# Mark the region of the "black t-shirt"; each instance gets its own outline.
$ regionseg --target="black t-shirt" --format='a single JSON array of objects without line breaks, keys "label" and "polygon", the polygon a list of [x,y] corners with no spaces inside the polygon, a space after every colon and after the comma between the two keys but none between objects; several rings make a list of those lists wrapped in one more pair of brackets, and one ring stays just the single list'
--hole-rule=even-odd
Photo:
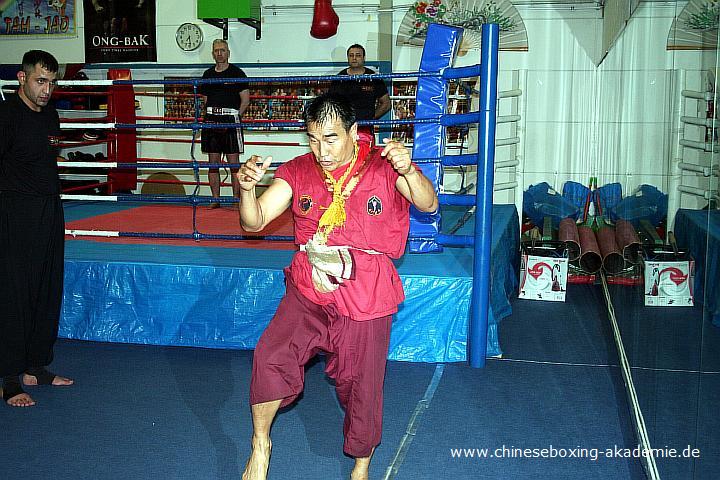
[{"label": "black t-shirt", "polygon": [[[244,90],[248,90],[248,83],[231,83],[229,84],[217,83],[215,84],[201,84],[199,90],[200,94],[207,96],[207,107],[235,108],[236,110],[240,105],[240,93]],[[242,69],[230,64],[227,69],[221,72],[215,71],[215,67],[211,67],[203,73],[202,79],[225,78],[248,78]]]},{"label": "black t-shirt", "polygon": [[0,101],[0,191],[9,191],[32,195],[55,195],[60,193],[60,183],[58,175],[57,158],[59,149],[57,145],[61,134],[58,114],[53,106],[48,105],[39,112],[32,111],[17,94],[7,96],[7,101]]},{"label": "black t-shirt", "polygon": [[[389,93],[384,81],[377,79],[373,80],[353,81],[335,81],[331,83],[330,91],[344,96],[352,105],[355,111],[357,120],[370,120],[374,119],[377,98],[378,99]],[[364,74],[375,74],[376,72],[366,67]],[[349,75],[347,68],[339,72],[338,75]]]}]

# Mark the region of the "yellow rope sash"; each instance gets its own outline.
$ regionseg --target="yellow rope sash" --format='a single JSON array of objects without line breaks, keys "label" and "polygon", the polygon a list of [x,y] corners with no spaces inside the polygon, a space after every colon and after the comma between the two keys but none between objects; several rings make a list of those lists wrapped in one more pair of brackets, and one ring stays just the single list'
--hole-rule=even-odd
[{"label": "yellow rope sash", "polygon": [[358,158],[359,148],[357,142],[354,145],[354,152],[353,157],[347,169],[339,179],[335,180],[330,171],[323,170],[326,177],[331,184],[333,189],[333,198],[331,203],[325,210],[319,221],[318,228],[315,237],[322,245],[326,244],[329,236],[335,227],[341,227],[345,224],[346,218],[345,203],[360,179],[356,176],[352,178],[343,189],[343,185],[353,170]]}]

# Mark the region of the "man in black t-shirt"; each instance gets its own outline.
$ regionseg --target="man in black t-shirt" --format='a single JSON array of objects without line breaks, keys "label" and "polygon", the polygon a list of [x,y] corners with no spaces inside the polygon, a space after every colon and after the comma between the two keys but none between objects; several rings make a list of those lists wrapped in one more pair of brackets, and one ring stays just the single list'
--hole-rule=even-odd
[{"label": "man in black t-shirt", "polygon": [[[247,83],[212,83],[200,85],[199,94],[206,96],[206,109],[205,122],[220,123],[240,123],[242,117],[249,104],[250,98]],[[208,154],[209,164],[220,164],[224,153],[228,164],[239,164],[239,155],[244,152],[243,130],[239,128],[207,128],[202,131],[201,144],[202,152]],[[212,54],[216,64],[204,72],[202,79],[225,78],[247,78],[246,74],[239,68],[229,63],[229,56],[230,52],[227,41],[220,39],[213,40]],[[218,168],[210,168],[208,172],[208,179],[212,195],[215,199],[220,197],[220,177]],[[230,167],[233,196],[239,199],[239,185],[235,174],[240,167]],[[219,203],[211,203],[210,208],[219,208]]]},{"label": "man in black t-shirt", "polygon": [[[378,78],[374,80],[354,81],[335,81],[331,84],[330,91],[344,96],[352,105],[358,120],[368,120],[379,119],[392,108],[387,88],[384,82]],[[337,75],[354,75],[373,74],[378,73],[365,66],[365,48],[357,43],[348,47],[347,54],[349,67],[340,71]],[[370,133],[373,129],[367,128]]]},{"label": "man in black t-shirt", "polygon": [[29,407],[36,402],[23,390],[22,385],[71,385],[73,380],[48,372],[45,368],[53,360],[53,347],[57,337],[63,290],[64,260],[64,218],[56,159],[60,134],[58,112],[48,104],[57,79],[58,63],[50,53],[32,49],[23,56],[22,69],[17,75],[20,86],[17,94],[0,103],[0,375],[3,380],[3,400],[12,407]]}]

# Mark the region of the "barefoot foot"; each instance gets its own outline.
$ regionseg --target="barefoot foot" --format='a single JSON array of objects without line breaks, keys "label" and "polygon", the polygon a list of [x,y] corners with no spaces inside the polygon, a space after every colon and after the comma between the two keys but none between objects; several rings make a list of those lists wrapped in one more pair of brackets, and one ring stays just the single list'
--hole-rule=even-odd
[{"label": "barefoot foot", "polygon": [[350,476],[350,480],[369,480],[369,471],[368,466],[360,467],[357,464],[353,469]]},{"label": "barefoot foot", "polygon": [[366,457],[355,457],[355,464],[350,476],[350,480],[369,480],[369,467],[375,448],[371,450],[370,456]]},{"label": "barefoot foot", "polygon": [[3,377],[3,386],[0,390],[3,399],[10,407],[31,407],[35,405],[35,401],[25,392],[23,390],[18,378],[14,376]]},{"label": "barefoot foot", "polygon": [[46,383],[39,381],[37,376],[26,373],[24,373],[22,377],[23,384],[30,386],[34,386],[44,384],[49,384],[55,386],[68,386],[73,384],[75,380],[57,375],[54,375],[50,383]]},{"label": "barefoot foot", "polygon": [[244,472],[242,476],[242,480],[265,480],[267,476],[272,446],[270,439],[257,439],[253,438],[252,445],[252,451],[245,468]]},{"label": "barefoot foot", "polygon": [[36,405],[36,402],[28,394],[23,392],[23,393],[14,396],[6,400],[7,404],[12,407],[31,407]]}]

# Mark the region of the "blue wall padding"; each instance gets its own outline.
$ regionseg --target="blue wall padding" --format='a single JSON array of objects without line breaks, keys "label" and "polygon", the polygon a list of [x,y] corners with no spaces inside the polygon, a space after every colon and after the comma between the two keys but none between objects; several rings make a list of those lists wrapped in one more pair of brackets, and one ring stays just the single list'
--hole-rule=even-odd
[{"label": "blue wall padding", "polygon": [[[695,261],[694,299],[704,305],[705,311],[710,317],[714,326],[720,328],[720,210],[694,210],[680,209],[677,213],[673,230],[679,246],[688,249]],[[717,330],[708,334],[717,335]]]},{"label": "blue wall padding", "polygon": [[[149,244],[119,244],[74,240],[66,243],[65,288],[60,331],[60,337],[93,341],[221,348],[252,349],[274,313],[285,290],[283,268],[290,263],[293,251],[237,249],[232,248],[161,246]],[[472,248],[449,249],[433,255],[406,255],[396,263],[407,297],[394,319],[389,359],[418,362],[465,362],[470,298],[472,287]],[[519,224],[514,205],[497,205],[493,212],[492,261],[493,276],[487,350],[489,357],[501,354],[496,323],[511,313],[510,299],[514,294],[517,283],[519,240]],[[465,208],[449,213],[448,221],[461,216]],[[473,225],[471,220],[458,233],[472,233]]]},{"label": "blue wall padding", "polygon": [[550,217],[554,228],[559,228],[559,224],[562,219],[569,217],[576,219],[580,211],[577,206],[558,193],[552,193],[552,189],[548,183],[543,182],[538,184],[532,185],[526,191],[523,196],[523,211],[536,226],[542,226],[545,217]]},{"label": "blue wall padding", "polygon": [[[429,26],[419,68],[419,72],[438,72],[443,69],[451,66],[454,56],[462,34],[462,29],[458,28],[435,24]],[[416,118],[438,118],[446,112],[448,89],[447,81],[439,77],[420,77],[418,81],[416,97]],[[439,123],[415,124],[414,131],[413,157],[419,159],[439,159],[444,155],[445,139],[445,130]]]},{"label": "blue wall padding", "polygon": [[566,181],[564,185],[562,194],[564,198],[581,210],[584,210],[585,203],[590,190],[588,187],[580,183],[572,181]]},{"label": "blue wall padding", "polygon": [[615,219],[611,217],[611,213],[622,199],[622,187],[620,183],[612,183],[606,184],[598,188],[595,192],[596,212],[598,212],[598,202],[601,207],[604,215],[610,218],[614,221]]},{"label": "blue wall padding", "polygon": [[[442,250],[442,247],[437,244],[433,239],[438,233],[441,227],[441,216],[440,212],[431,213],[421,212],[411,206],[410,215],[410,230],[408,238],[408,247],[410,252],[417,253],[437,252]],[[426,163],[421,165],[421,170],[436,187],[442,183],[442,178],[443,172],[441,164],[437,163]]]},{"label": "blue wall padding", "polygon": [[625,197],[619,202],[615,208],[610,209],[611,218],[614,219],[620,218],[631,222],[634,226],[639,227],[640,221],[645,219],[651,222],[654,226],[658,226],[661,222],[665,220],[667,214],[668,196],[653,186],[644,184],[640,186],[637,192],[633,195]]},{"label": "blue wall padding", "polygon": [[[419,72],[437,72],[451,66],[462,35],[462,29],[443,25],[430,24],[419,67]],[[415,114],[417,118],[439,118],[446,113],[448,90],[447,81],[439,77],[422,77],[418,79]],[[437,123],[414,125],[413,161],[434,161],[439,169],[440,161],[445,152],[445,127]],[[411,237],[418,236],[426,237],[438,234],[440,227],[440,215],[438,211],[435,223],[427,223],[425,218],[420,221],[412,214],[410,221],[409,247],[411,252],[420,252],[441,251],[442,247],[431,241],[414,242]],[[441,178],[439,173],[435,173],[434,178],[429,176],[437,191]],[[424,164],[423,173],[433,175],[430,165]]]}]

